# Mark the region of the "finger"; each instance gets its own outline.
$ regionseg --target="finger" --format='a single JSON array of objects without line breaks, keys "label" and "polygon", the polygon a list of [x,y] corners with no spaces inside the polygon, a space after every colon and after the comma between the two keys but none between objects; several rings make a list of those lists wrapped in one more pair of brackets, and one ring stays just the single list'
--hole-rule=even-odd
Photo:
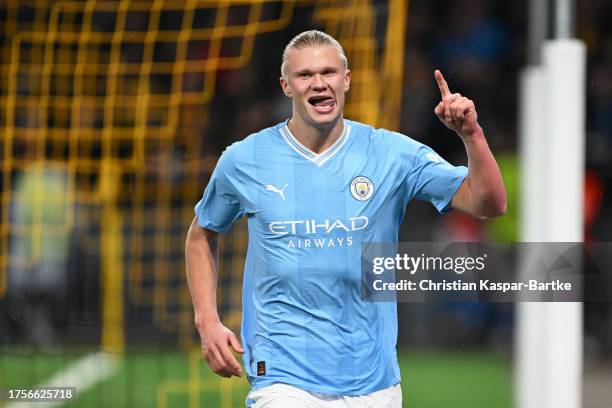
[{"label": "finger", "polygon": [[227,378],[231,377],[231,370],[228,366],[224,358],[218,345],[213,343],[208,348],[203,351],[204,358],[207,363],[213,372],[223,377]]},{"label": "finger", "polygon": [[242,369],[240,365],[231,352],[229,347],[225,346],[220,348],[221,356],[222,354],[223,364],[228,373],[238,376],[242,376]]},{"label": "finger", "polygon": [[462,99],[464,97],[459,93],[454,93],[448,95],[443,98],[442,99],[443,102],[447,104],[449,104],[457,101],[458,100]]},{"label": "finger", "polygon": [[209,349],[204,357],[211,370],[216,374],[227,378],[230,375],[226,372],[226,368],[224,362],[219,353],[210,349]]},{"label": "finger", "polygon": [[206,361],[213,371],[220,369],[223,364],[223,361],[220,354],[214,346],[212,347],[208,347],[203,353],[204,360]]},{"label": "finger", "polygon": [[450,91],[447,83],[442,74],[439,70],[435,70],[434,74],[440,91],[441,95],[443,98],[446,96],[450,95]]},{"label": "finger", "polygon": [[450,113],[453,123],[454,124],[456,125],[459,120],[458,114],[457,110],[458,106],[457,102],[453,102],[453,103],[449,105],[449,109]]},{"label": "finger", "polygon": [[231,378],[232,375],[235,375],[232,369],[226,366],[222,366],[218,371],[217,374],[226,378]]},{"label": "finger", "polygon": [[234,369],[228,366],[226,362],[220,357],[217,358],[219,359],[215,359],[213,363],[210,364],[210,368],[214,371],[213,372],[221,376],[226,378],[230,378],[233,375],[239,375],[234,373]]},{"label": "finger", "polygon": [[450,106],[450,111],[454,121],[459,121],[463,119],[465,108],[466,110],[466,104],[464,100],[466,98],[460,98],[453,102]]},{"label": "finger", "polygon": [[445,104],[448,106],[451,118],[451,120],[455,121],[459,118],[456,114],[456,109],[459,103],[463,97],[459,94],[455,93],[444,98]]},{"label": "finger", "polygon": [[238,352],[239,353],[244,353],[244,350],[242,346],[236,336],[233,332],[230,332],[229,335],[230,344],[234,351]]},{"label": "finger", "polygon": [[472,112],[473,108],[473,103],[467,98],[462,98],[464,99],[462,107],[462,113],[461,111],[462,119],[463,119],[469,114]]},{"label": "finger", "polygon": [[464,112],[464,116],[466,116],[471,115],[476,113],[476,111],[474,103],[472,100],[466,98],[467,100],[466,104],[466,108]]},{"label": "finger", "polygon": [[460,101],[458,101],[456,109],[456,117],[462,120],[469,114],[472,113],[474,109],[473,102],[467,98],[463,97]]},{"label": "finger", "polygon": [[444,116],[446,121],[448,122],[452,122],[453,119],[452,116],[450,109],[451,104],[449,103],[445,103],[444,106]]},{"label": "finger", "polygon": [[224,367],[215,371],[216,374],[225,378],[231,378],[231,375],[225,367]]},{"label": "finger", "polygon": [[434,112],[439,119],[442,120],[443,120],[444,107],[444,103],[442,102],[441,102],[435,107]]}]

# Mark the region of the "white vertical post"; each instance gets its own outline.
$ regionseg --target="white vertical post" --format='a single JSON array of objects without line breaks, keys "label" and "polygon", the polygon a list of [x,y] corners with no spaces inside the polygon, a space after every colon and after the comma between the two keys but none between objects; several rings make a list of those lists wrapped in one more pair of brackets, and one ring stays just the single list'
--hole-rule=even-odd
[{"label": "white vertical post", "polygon": [[[542,66],[529,66],[521,72],[519,124],[520,138],[519,148],[522,192],[521,197],[521,242],[540,242],[546,240],[546,213],[551,204],[549,200],[547,175],[545,171],[547,158],[546,118],[548,113],[546,107],[546,73]],[[517,303],[517,319],[515,339],[515,374],[514,378],[516,406],[522,408],[540,408],[545,405],[544,379],[546,362],[546,354],[541,351],[547,346],[544,331],[546,316],[546,303]]]},{"label": "white vertical post", "polygon": [[[575,242],[583,240],[583,198],[585,123],[585,72],[586,50],[582,42],[570,39],[574,32],[574,0],[554,0],[554,36],[557,40],[544,42],[542,66],[526,68],[521,77],[520,107],[522,206],[521,240],[528,242]],[[582,303],[523,303],[517,305],[515,397],[517,408],[577,408],[581,406],[582,394]],[[530,64],[540,64],[539,47],[542,31],[536,26],[547,27],[545,6],[543,2],[530,2]]]},{"label": "white vertical post", "polygon": [[[581,41],[573,39],[560,39],[546,42],[543,48],[543,61],[546,74],[546,100],[547,114],[548,163],[550,206],[547,213],[547,241],[556,242],[583,242],[583,210],[585,135],[585,83],[586,47]],[[582,404],[582,303],[549,303],[546,315],[546,328],[547,346],[543,351],[546,355],[545,391],[546,395],[546,403],[542,407],[559,408],[578,408]]]}]

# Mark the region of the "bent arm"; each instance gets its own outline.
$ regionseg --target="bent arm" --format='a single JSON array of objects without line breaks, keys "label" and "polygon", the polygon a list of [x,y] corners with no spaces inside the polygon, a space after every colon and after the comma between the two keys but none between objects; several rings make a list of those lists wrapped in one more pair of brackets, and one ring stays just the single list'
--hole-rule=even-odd
[{"label": "bent arm", "polygon": [[478,122],[478,115],[473,101],[457,93],[451,94],[447,83],[440,71],[436,69],[434,73],[441,95],[441,100],[434,110],[435,114],[444,125],[457,133],[464,143],[468,158],[468,175],[455,194],[451,203],[452,208],[461,210],[483,220],[505,214],[507,203],[506,193],[499,168],[490,150],[485,138],[484,133]]},{"label": "bent arm", "polygon": [[478,126],[470,135],[460,135],[464,143],[468,158],[468,175],[456,193],[451,203],[452,207],[470,214],[480,219],[486,219],[502,215],[506,212],[507,206],[506,192],[498,165],[486,141],[482,128]]},{"label": "bent arm", "polygon": [[195,314],[195,324],[201,338],[202,354],[204,359],[215,373],[224,377],[241,376],[242,368],[231,352],[230,347],[241,354],[243,349],[235,334],[222,324],[217,310],[216,294],[218,274],[217,270],[218,258],[218,233],[198,226],[197,218],[193,219],[187,235],[185,251],[187,279]]}]

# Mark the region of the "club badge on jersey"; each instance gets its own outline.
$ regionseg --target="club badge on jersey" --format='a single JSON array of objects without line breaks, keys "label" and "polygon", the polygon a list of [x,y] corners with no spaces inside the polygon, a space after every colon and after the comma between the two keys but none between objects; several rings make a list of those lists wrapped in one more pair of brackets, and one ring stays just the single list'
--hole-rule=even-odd
[{"label": "club badge on jersey", "polygon": [[374,193],[374,185],[372,181],[368,178],[364,176],[356,176],[352,181],[350,185],[350,191],[352,196],[356,199],[360,201],[365,201],[371,198]]}]

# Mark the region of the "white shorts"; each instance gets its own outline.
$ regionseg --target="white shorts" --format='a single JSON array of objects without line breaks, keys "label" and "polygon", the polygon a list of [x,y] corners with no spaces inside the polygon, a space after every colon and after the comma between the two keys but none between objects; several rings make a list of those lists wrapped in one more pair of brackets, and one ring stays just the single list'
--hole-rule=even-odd
[{"label": "white shorts", "polygon": [[309,392],[287,384],[281,383],[275,383],[275,384],[249,392],[246,400],[251,402],[250,408],[402,408],[402,394],[400,384],[365,395],[357,396],[341,396]]}]

